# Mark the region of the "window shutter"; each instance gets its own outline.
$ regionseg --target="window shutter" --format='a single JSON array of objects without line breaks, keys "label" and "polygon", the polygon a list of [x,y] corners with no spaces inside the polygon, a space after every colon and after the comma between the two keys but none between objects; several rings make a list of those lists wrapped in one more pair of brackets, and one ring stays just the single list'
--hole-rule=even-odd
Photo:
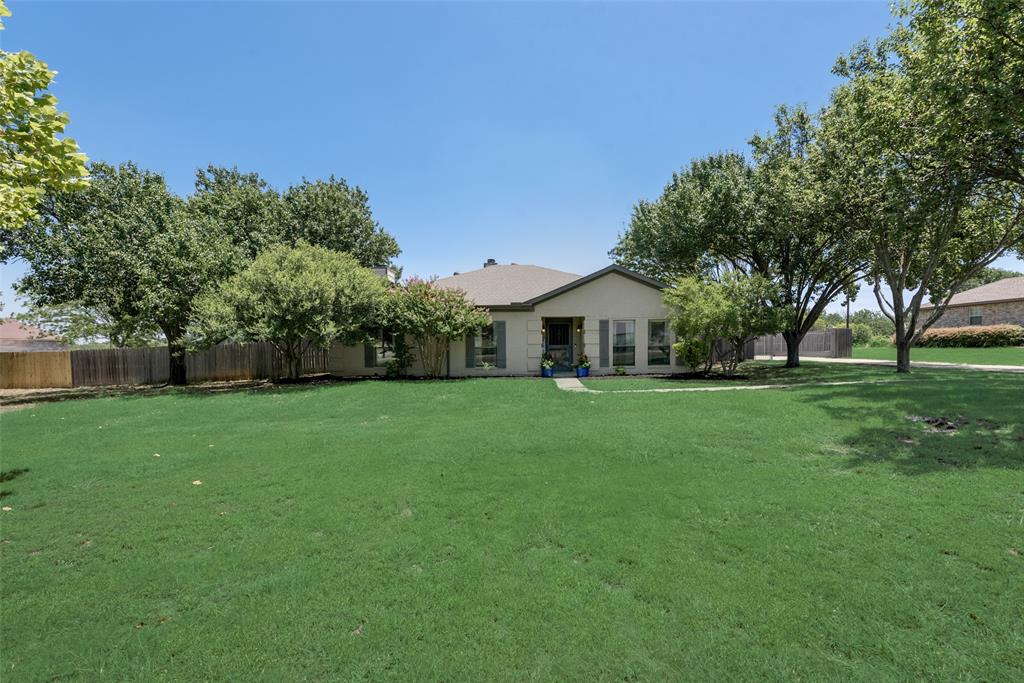
[{"label": "window shutter", "polygon": [[475,339],[476,335],[475,331],[467,332],[465,339],[465,368],[475,368]]},{"label": "window shutter", "polygon": [[374,368],[376,365],[376,350],[374,344],[364,344],[364,368]]},{"label": "window shutter", "polygon": [[610,355],[609,351],[610,321],[602,318],[599,322],[599,367],[610,367]]},{"label": "window shutter", "polygon": [[496,345],[496,368],[506,368],[507,363],[506,354],[506,321],[494,321],[493,326]]}]

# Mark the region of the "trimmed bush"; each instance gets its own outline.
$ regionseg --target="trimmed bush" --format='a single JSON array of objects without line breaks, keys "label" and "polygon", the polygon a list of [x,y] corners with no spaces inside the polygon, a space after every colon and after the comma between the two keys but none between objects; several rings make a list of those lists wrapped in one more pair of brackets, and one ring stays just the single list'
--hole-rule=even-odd
[{"label": "trimmed bush", "polygon": [[1003,347],[1024,345],[1024,327],[1007,324],[974,326],[946,328],[933,328],[926,331],[915,344],[919,347]]}]

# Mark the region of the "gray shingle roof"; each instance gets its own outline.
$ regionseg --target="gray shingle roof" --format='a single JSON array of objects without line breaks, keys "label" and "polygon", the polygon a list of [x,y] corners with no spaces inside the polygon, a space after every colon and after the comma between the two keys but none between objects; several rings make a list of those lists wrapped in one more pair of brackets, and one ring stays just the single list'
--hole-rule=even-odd
[{"label": "gray shingle roof", "polygon": [[435,286],[446,288],[458,288],[464,290],[468,298],[479,306],[487,307],[504,306],[527,301],[579,279],[580,275],[532,265],[509,264],[511,265],[494,265],[437,280]]},{"label": "gray shingle roof", "polygon": [[[1003,301],[1024,299],[1024,276],[1007,278],[958,293],[952,297],[949,304],[951,306],[976,304]],[[930,304],[921,308],[931,308]]]}]

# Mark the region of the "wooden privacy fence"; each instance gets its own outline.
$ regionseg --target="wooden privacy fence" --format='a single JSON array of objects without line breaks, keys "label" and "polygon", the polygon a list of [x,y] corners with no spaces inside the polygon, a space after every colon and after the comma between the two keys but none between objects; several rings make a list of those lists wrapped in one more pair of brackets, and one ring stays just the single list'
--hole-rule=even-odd
[{"label": "wooden privacy fence", "polygon": [[[800,343],[800,352],[801,356],[820,357],[845,358],[852,358],[852,330],[845,328],[836,328],[809,332]],[[781,334],[756,338],[753,343],[753,355],[762,356],[768,355],[786,357],[787,350],[784,338]]]},{"label": "wooden privacy fence", "polygon": [[64,388],[73,386],[71,351],[50,351],[48,352],[10,352],[0,353],[0,388]]},{"label": "wooden privacy fence", "polygon": [[[114,385],[160,384],[169,380],[169,356],[167,347],[88,349],[59,352],[0,353],[0,388],[48,388]],[[242,344],[224,343],[203,351],[188,354],[185,360],[188,382],[278,378],[287,374],[287,365],[279,352],[269,343]],[[303,373],[310,374],[327,372],[330,350],[311,347],[303,356]]]}]

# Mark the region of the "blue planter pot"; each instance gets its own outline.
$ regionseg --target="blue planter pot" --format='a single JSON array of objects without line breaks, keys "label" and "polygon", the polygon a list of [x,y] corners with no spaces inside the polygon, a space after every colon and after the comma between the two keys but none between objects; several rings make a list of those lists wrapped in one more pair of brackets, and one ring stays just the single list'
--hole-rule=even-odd
[{"label": "blue planter pot", "polygon": [[578,378],[589,377],[589,367],[577,367],[576,370],[576,375]]},{"label": "blue planter pot", "polygon": [[552,368],[542,368],[541,371],[541,376],[544,377],[553,377],[554,375],[554,369]]}]

